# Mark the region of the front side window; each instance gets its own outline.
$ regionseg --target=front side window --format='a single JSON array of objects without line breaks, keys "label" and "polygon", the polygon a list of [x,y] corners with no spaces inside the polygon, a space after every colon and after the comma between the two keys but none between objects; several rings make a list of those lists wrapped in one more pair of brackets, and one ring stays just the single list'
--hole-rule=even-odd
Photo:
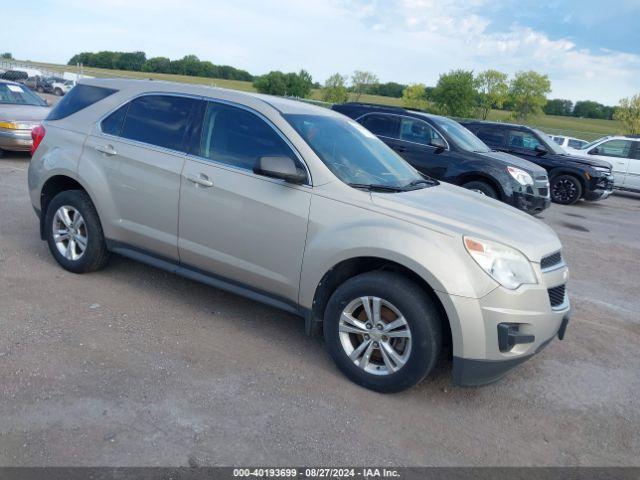
[{"label": "front side window", "polygon": [[101,87],[79,84],[74,87],[57,103],[48,116],[46,120],[57,120],[65,118],[77,112],[94,104],[115,93],[117,90]]},{"label": "front side window", "polygon": [[628,158],[631,150],[632,142],[629,140],[613,140],[607,141],[603,143],[598,146],[596,151],[593,150],[589,153],[593,152],[598,155],[623,158]]},{"label": "front side window", "polygon": [[391,138],[397,138],[397,126],[398,124],[397,117],[389,115],[379,114],[369,114],[360,120],[360,123],[366,128],[374,134]]},{"label": "front side window", "polygon": [[241,108],[210,102],[205,113],[202,129],[199,152],[199,156],[236,167],[252,171],[259,157],[268,156],[285,156],[291,158],[297,163],[299,162],[289,146],[275,130],[255,114]]},{"label": "front side window", "polygon": [[32,92],[27,88],[21,85],[5,83],[0,82],[0,104],[26,105],[35,106],[47,106],[46,102]]},{"label": "front side window", "polygon": [[509,146],[515,148],[519,148],[533,151],[538,146],[544,146],[534,135],[528,132],[524,131],[510,131],[509,136]]},{"label": "front side window", "polygon": [[283,116],[308,144],[334,175],[347,184],[372,184],[398,188],[402,188],[414,182],[425,180],[417,171],[373,134],[356,122],[349,119],[325,115],[290,114]]},{"label": "front side window", "polygon": [[418,119],[406,117],[402,117],[400,125],[400,140],[407,141],[424,145],[430,145],[431,141],[436,138],[442,138],[430,125],[423,121]]},{"label": "front side window", "polygon": [[436,125],[447,137],[457,147],[462,150],[470,152],[485,153],[491,150],[484,142],[465,127],[459,123],[446,117],[434,117],[433,121]]},{"label": "front side window", "polygon": [[163,95],[147,95],[135,99],[131,101],[123,124],[121,137],[177,151],[185,151],[185,135],[192,109],[199,100],[177,96]]}]

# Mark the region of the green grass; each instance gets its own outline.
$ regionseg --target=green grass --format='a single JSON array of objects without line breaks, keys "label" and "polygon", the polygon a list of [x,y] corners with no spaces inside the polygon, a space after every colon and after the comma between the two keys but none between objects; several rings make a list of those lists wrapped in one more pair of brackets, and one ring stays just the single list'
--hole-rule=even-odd
[{"label": "green grass", "polygon": [[[623,132],[622,124],[618,121],[610,120],[588,119],[549,115],[531,116],[525,124],[541,129],[547,133],[566,135],[591,140],[610,134],[619,134]],[[249,92],[256,92],[251,82],[170,74],[114,70],[86,67],[83,70],[86,75],[97,77],[145,78],[194,84],[201,84]],[[358,100],[362,102],[373,103],[392,106],[402,106],[401,99],[397,98],[363,94]],[[26,62],[35,67],[39,67],[57,72],[70,71],[76,72],[76,67],[37,62]],[[487,119],[495,121],[512,121],[511,112],[500,110],[492,110]],[[311,98],[315,100],[321,100],[320,89],[312,89]],[[356,99],[352,94],[350,101]]]}]

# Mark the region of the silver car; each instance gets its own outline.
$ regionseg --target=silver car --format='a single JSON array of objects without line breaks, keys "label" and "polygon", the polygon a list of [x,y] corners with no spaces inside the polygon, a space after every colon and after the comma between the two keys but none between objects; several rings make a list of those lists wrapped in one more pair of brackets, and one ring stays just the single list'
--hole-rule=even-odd
[{"label": "silver car", "polygon": [[322,333],[334,362],[352,381],[376,391],[395,392],[410,387],[428,375],[443,350],[452,352],[454,382],[472,386],[493,381],[546,346],[555,336],[563,337],[571,311],[565,286],[568,274],[557,235],[539,220],[490,198],[423,176],[359,124],[333,111],[285,99],[199,86],[150,81],[94,79],[81,81],[54,109],[44,124],[28,174],[31,199],[40,221],[40,230],[55,259],[67,270],[78,273],[98,270],[113,252],[275,306],[304,318],[307,333]]},{"label": "silver car", "polygon": [[25,86],[17,83],[4,80],[0,80],[0,157],[4,150],[11,151],[29,151],[32,145],[31,133],[33,128],[41,123],[50,111],[48,104]]}]

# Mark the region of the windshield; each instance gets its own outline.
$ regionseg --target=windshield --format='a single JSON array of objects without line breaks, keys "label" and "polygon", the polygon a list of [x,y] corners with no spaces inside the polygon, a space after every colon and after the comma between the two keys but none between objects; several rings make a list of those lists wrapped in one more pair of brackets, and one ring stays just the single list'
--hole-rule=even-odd
[{"label": "windshield", "polygon": [[491,151],[491,150],[486,144],[467,129],[456,121],[442,117],[432,117],[432,120],[439,129],[443,130],[447,135],[447,140],[453,143],[462,150],[466,151],[483,153]]},{"label": "windshield", "polygon": [[339,179],[348,184],[375,185],[403,189],[415,182],[424,182],[424,177],[373,134],[354,121],[330,116],[289,114],[284,117],[303,138],[325,164]]},{"label": "windshield", "polygon": [[38,106],[46,106],[46,103],[39,97],[27,88],[20,85],[4,83],[0,83],[0,103],[5,104],[27,105]]},{"label": "windshield", "polygon": [[597,139],[580,147],[579,146],[579,150],[584,150],[588,149],[605,139],[609,137],[605,136]]},{"label": "windshield", "polygon": [[567,152],[550,137],[546,134],[539,130],[533,129],[539,137],[538,139],[547,149],[550,152],[561,155],[567,155]]}]

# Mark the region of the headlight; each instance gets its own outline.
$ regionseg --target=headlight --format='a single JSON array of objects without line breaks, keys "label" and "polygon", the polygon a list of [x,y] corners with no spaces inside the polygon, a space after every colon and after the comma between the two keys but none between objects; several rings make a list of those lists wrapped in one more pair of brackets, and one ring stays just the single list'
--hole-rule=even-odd
[{"label": "headlight", "polygon": [[523,284],[537,284],[537,280],[530,262],[523,254],[516,250],[507,246],[494,242],[467,237],[464,237],[464,244],[467,251],[475,261],[487,274],[504,287],[510,289],[516,289]]},{"label": "headlight", "polygon": [[533,179],[530,174],[521,169],[511,166],[506,166],[509,173],[519,184],[524,185],[533,185],[534,183]]}]

